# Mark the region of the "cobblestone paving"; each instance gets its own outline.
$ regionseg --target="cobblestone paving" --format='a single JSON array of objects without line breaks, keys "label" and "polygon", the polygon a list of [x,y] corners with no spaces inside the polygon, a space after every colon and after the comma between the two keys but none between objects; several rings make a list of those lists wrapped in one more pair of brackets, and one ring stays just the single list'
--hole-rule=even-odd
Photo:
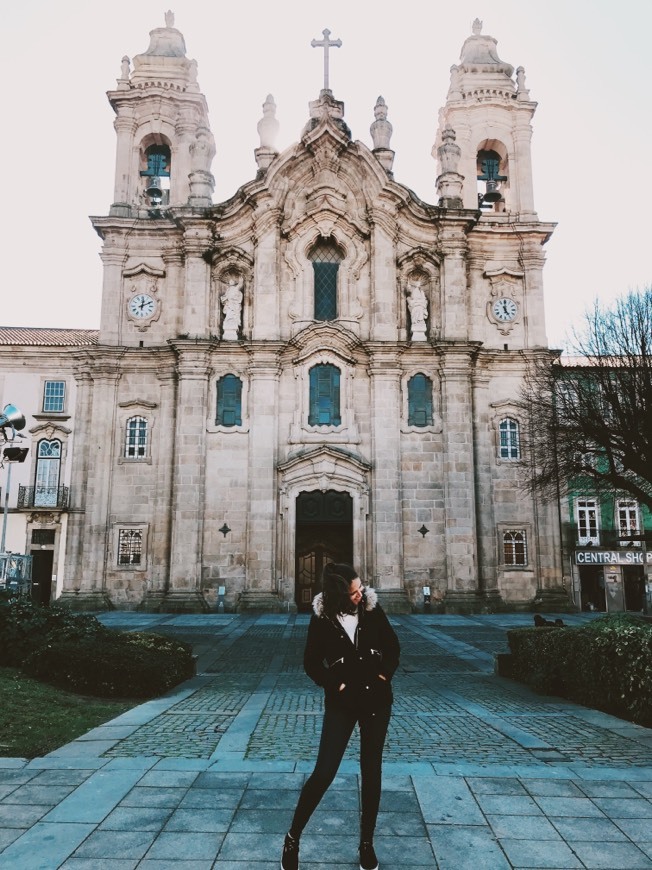
[{"label": "cobblestone paving", "polygon": [[[536,696],[519,685],[493,676],[491,654],[505,649],[505,628],[477,625],[442,625],[441,621],[397,617],[393,619],[402,647],[401,665],[394,679],[395,704],[384,757],[387,762],[429,761],[435,763],[541,763],[543,757],[556,762],[627,766],[648,764],[649,754],[645,747],[623,735],[589,724],[575,708],[558,699]],[[253,761],[312,760],[318,745],[323,705],[322,693],[303,673],[302,656],[308,622],[308,617],[240,618],[237,631],[225,625],[215,638],[204,627],[164,626],[155,630],[200,644],[203,653],[212,645],[212,653],[197,689],[107,750],[105,756],[173,756],[202,759],[219,759],[223,739],[243,725],[239,717],[246,714],[251,725],[240,757]],[[357,758],[357,743],[353,739],[345,758]]]}]

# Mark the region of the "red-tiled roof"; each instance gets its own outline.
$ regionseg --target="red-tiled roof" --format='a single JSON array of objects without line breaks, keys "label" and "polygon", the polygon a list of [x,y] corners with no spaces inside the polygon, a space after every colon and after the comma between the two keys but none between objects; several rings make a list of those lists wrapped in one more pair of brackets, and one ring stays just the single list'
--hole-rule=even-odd
[{"label": "red-tiled roof", "polygon": [[47,346],[84,346],[97,344],[99,334],[98,330],[78,329],[59,329],[24,327],[8,327],[0,326],[0,345]]}]

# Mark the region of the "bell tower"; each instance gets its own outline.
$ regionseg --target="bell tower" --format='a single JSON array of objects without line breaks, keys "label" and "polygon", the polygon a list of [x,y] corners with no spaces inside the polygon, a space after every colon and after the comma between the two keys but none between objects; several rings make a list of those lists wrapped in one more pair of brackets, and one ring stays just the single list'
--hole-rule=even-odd
[{"label": "bell tower", "polygon": [[114,125],[117,137],[115,183],[110,215],[118,217],[153,217],[168,206],[209,205],[214,185],[209,168],[216,149],[209,128],[207,104],[197,85],[197,61],[187,59],[183,34],[174,27],[174,14],[168,11],[165,16],[165,26],[150,31],[150,45],[146,52],[134,57],[132,70],[129,57],[123,57],[117,88],[107,94],[116,115]]},{"label": "bell tower", "polygon": [[451,67],[450,85],[445,106],[440,110],[439,127],[433,155],[437,160],[437,151],[444,139],[444,132],[448,127],[455,131],[457,144],[461,150],[459,173],[463,176],[462,197],[464,208],[479,208],[496,213],[509,212],[527,220],[536,219],[533,194],[531,154],[532,119],[537,104],[531,101],[525,83],[525,70],[519,66],[513,79],[514,67],[498,58],[496,38],[482,34],[482,21],[475,19],[472,34],[463,44],[459,64]]}]

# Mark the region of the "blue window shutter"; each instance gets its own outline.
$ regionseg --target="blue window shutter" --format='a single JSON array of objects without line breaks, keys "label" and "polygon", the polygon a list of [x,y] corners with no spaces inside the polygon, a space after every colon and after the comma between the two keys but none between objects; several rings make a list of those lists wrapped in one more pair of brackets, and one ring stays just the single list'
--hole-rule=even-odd
[{"label": "blue window shutter", "polygon": [[310,371],[310,377],[309,425],[317,426],[340,425],[341,421],[340,408],[340,370],[330,364],[324,364],[313,367]]},{"label": "blue window shutter", "polygon": [[216,424],[226,426],[238,426],[242,424],[241,407],[242,383],[240,379],[234,375],[228,374],[219,380],[217,386],[217,415]]},{"label": "blue window shutter", "polygon": [[423,374],[415,374],[408,382],[408,425],[412,425],[418,427],[425,427],[433,423],[432,381]]}]

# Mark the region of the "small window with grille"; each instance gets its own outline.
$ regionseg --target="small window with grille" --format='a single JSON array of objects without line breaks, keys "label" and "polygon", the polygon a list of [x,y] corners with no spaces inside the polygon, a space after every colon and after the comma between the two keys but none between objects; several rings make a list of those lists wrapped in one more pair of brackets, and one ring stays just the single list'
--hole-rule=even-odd
[{"label": "small window with grille", "polygon": [[143,553],[143,529],[137,529],[121,528],[118,534],[118,565],[140,565]]},{"label": "small window with grille", "polygon": [[310,254],[314,273],[314,320],[325,321],[335,320],[338,316],[337,291],[339,265],[343,259],[342,250],[332,241],[321,238],[313,248]]},{"label": "small window with grille", "polygon": [[31,541],[32,545],[41,546],[45,546],[54,545],[55,541],[55,529],[32,529]]},{"label": "small window with grille", "polygon": [[147,454],[148,428],[148,424],[146,419],[140,416],[135,416],[127,420],[125,432],[125,450],[124,454],[125,458],[134,459],[141,459],[146,458]]},{"label": "small window with grille", "polygon": [[503,532],[503,561],[506,566],[527,566],[527,546],[526,531],[522,529],[510,530]]},{"label": "small window with grille", "polygon": [[43,413],[63,413],[65,405],[65,381],[58,380],[54,381],[49,380],[45,382],[44,388]]}]

